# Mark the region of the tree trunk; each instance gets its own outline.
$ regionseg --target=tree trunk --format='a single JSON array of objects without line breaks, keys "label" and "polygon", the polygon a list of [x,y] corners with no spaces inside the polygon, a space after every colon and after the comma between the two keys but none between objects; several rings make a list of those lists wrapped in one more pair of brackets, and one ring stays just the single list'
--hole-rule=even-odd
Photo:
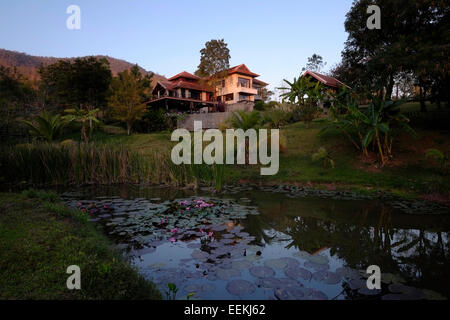
[{"label": "tree trunk", "polygon": [[427,112],[425,101],[424,93],[424,89],[423,86],[420,86],[419,101],[420,99],[420,111],[423,112]]},{"label": "tree trunk", "polygon": [[131,132],[131,130],[132,124],[128,122],[127,125],[127,135],[129,136]]},{"label": "tree trunk", "polygon": [[386,94],[384,98],[386,100],[390,100],[392,96],[394,84],[394,76],[392,73],[389,75],[388,84],[386,88]]}]

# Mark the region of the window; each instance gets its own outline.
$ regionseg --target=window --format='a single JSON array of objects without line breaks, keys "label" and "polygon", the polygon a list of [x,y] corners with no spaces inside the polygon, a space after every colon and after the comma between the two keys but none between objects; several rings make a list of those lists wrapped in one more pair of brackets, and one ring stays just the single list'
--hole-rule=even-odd
[{"label": "window", "polygon": [[231,94],[227,94],[225,97],[225,101],[232,101],[234,99],[234,95],[232,92]]},{"label": "window", "polygon": [[250,100],[250,96],[248,95],[239,94],[239,101],[248,101]]},{"label": "window", "polygon": [[250,88],[250,80],[248,79],[239,77],[238,80],[238,85],[239,87],[243,87]]}]

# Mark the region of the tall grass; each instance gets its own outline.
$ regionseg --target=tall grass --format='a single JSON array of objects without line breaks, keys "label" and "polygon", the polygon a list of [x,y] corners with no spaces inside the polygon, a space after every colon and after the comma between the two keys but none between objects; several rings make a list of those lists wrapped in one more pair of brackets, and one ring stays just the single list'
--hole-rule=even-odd
[{"label": "tall grass", "polygon": [[169,152],[165,153],[157,152],[144,155],[136,151],[132,151],[122,145],[86,143],[64,145],[45,143],[34,143],[2,148],[0,155],[0,178],[3,183],[37,185],[74,185],[97,184],[163,184],[179,186],[189,185],[193,186],[206,185],[221,189],[223,181],[223,165],[176,165],[171,161]]}]

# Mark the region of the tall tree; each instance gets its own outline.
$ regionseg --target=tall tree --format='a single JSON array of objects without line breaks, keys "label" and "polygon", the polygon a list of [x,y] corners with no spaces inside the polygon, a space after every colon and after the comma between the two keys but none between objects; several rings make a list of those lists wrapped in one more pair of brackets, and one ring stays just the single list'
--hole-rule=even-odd
[{"label": "tall tree", "polygon": [[64,109],[67,107],[76,107],[82,109],[91,110],[105,106],[112,75],[109,67],[109,63],[105,58],[99,59],[92,56],[87,58],[76,58],[73,62],[66,60],[61,60],[46,67],[41,67],[39,71],[41,78],[41,90],[46,92],[49,99],[49,103]]},{"label": "tall tree", "polygon": [[[345,24],[345,28],[349,35],[342,53],[343,60],[341,71],[351,71],[346,74],[353,74],[359,77],[350,76],[355,82],[347,84],[360,91],[368,90],[390,98],[392,94],[395,81],[402,73],[407,74],[411,70],[417,78],[417,82],[424,92],[433,79],[441,83],[448,77],[449,45],[449,12],[450,8],[445,0],[356,0],[347,14]],[[366,26],[368,16],[367,11],[368,5],[377,4],[381,10],[381,29],[369,30]]]},{"label": "tall tree", "polygon": [[135,66],[130,70],[126,70],[118,74],[113,80],[111,84],[112,94],[109,98],[108,104],[112,110],[112,114],[115,119],[125,122],[127,127],[127,134],[130,135],[134,122],[141,119],[146,112],[147,107],[146,106],[145,101],[150,91],[151,75],[142,76],[137,66]]},{"label": "tall tree", "polygon": [[35,96],[35,92],[29,83],[19,74],[15,68],[6,68],[0,65],[0,126],[8,136],[11,122],[18,118],[28,114],[31,112]]},{"label": "tall tree", "polygon": [[308,62],[305,67],[302,68],[302,72],[309,70],[315,72],[321,72],[327,63],[323,61],[323,57],[314,53],[311,57],[308,58]]},{"label": "tall tree", "polygon": [[201,56],[199,65],[195,74],[200,77],[206,77],[214,75],[223,71],[229,68],[230,51],[229,50],[226,42],[225,44],[224,39],[216,40],[213,39],[205,43],[205,47],[200,50]]}]

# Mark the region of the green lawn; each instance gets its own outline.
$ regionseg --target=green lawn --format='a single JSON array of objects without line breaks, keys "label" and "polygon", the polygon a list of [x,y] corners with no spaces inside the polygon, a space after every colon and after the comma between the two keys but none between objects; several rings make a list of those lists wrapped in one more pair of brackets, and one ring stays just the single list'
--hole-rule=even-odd
[{"label": "green lawn", "polygon": [[[395,193],[414,195],[418,193],[439,192],[450,190],[450,177],[441,175],[437,164],[426,158],[424,153],[427,148],[438,148],[450,153],[449,133],[442,133],[418,131],[418,138],[404,136],[399,139],[391,165],[383,168],[377,168],[374,162],[366,162],[347,140],[336,132],[331,132],[319,135],[319,131],[324,125],[319,121],[315,121],[309,129],[300,123],[289,125],[281,130],[287,141],[286,151],[280,154],[280,169],[277,175],[270,177],[260,177],[259,169],[253,166],[235,166],[227,169],[228,179],[234,182],[241,180],[251,180],[266,183],[286,183],[313,184],[326,185],[335,184],[331,187],[365,190],[389,190]],[[330,153],[336,164],[334,168],[324,168],[321,162],[313,162],[310,156],[320,147],[325,147]]]},{"label": "green lawn", "polygon": [[[161,299],[160,294],[153,285],[137,273],[127,262],[123,261],[118,252],[114,251],[105,236],[88,221],[83,213],[71,210],[59,203],[54,195],[43,192],[29,192],[25,195],[13,193],[0,193],[0,299]],[[67,275],[66,268],[70,265],[78,265],[81,270],[81,290],[69,290],[66,286]]]},{"label": "green lawn", "polygon": [[[351,189],[365,191],[383,190],[406,195],[417,195],[423,193],[444,193],[450,190],[450,178],[441,174],[438,163],[425,157],[426,150],[430,148],[437,148],[450,155],[450,132],[436,131],[417,129],[417,137],[412,137],[406,134],[399,137],[394,146],[394,157],[386,167],[382,168],[377,167],[374,158],[370,161],[363,159],[360,154],[343,135],[336,131],[319,134],[324,125],[323,121],[315,120],[309,129],[301,122],[288,125],[281,129],[282,140],[284,144],[283,151],[280,155],[280,166],[278,174],[271,176],[261,176],[259,165],[228,165],[225,169],[224,182],[234,184],[244,181],[251,181],[265,184],[282,183],[312,184],[319,188],[327,187]],[[107,134],[103,132],[96,132],[93,139],[98,142],[111,143],[115,145],[122,144],[148,155],[169,151],[174,144],[170,139],[170,133],[135,134],[128,136],[121,134]],[[324,168],[321,162],[314,162],[311,157],[320,147],[324,147],[330,152],[335,164],[335,168]]]}]

